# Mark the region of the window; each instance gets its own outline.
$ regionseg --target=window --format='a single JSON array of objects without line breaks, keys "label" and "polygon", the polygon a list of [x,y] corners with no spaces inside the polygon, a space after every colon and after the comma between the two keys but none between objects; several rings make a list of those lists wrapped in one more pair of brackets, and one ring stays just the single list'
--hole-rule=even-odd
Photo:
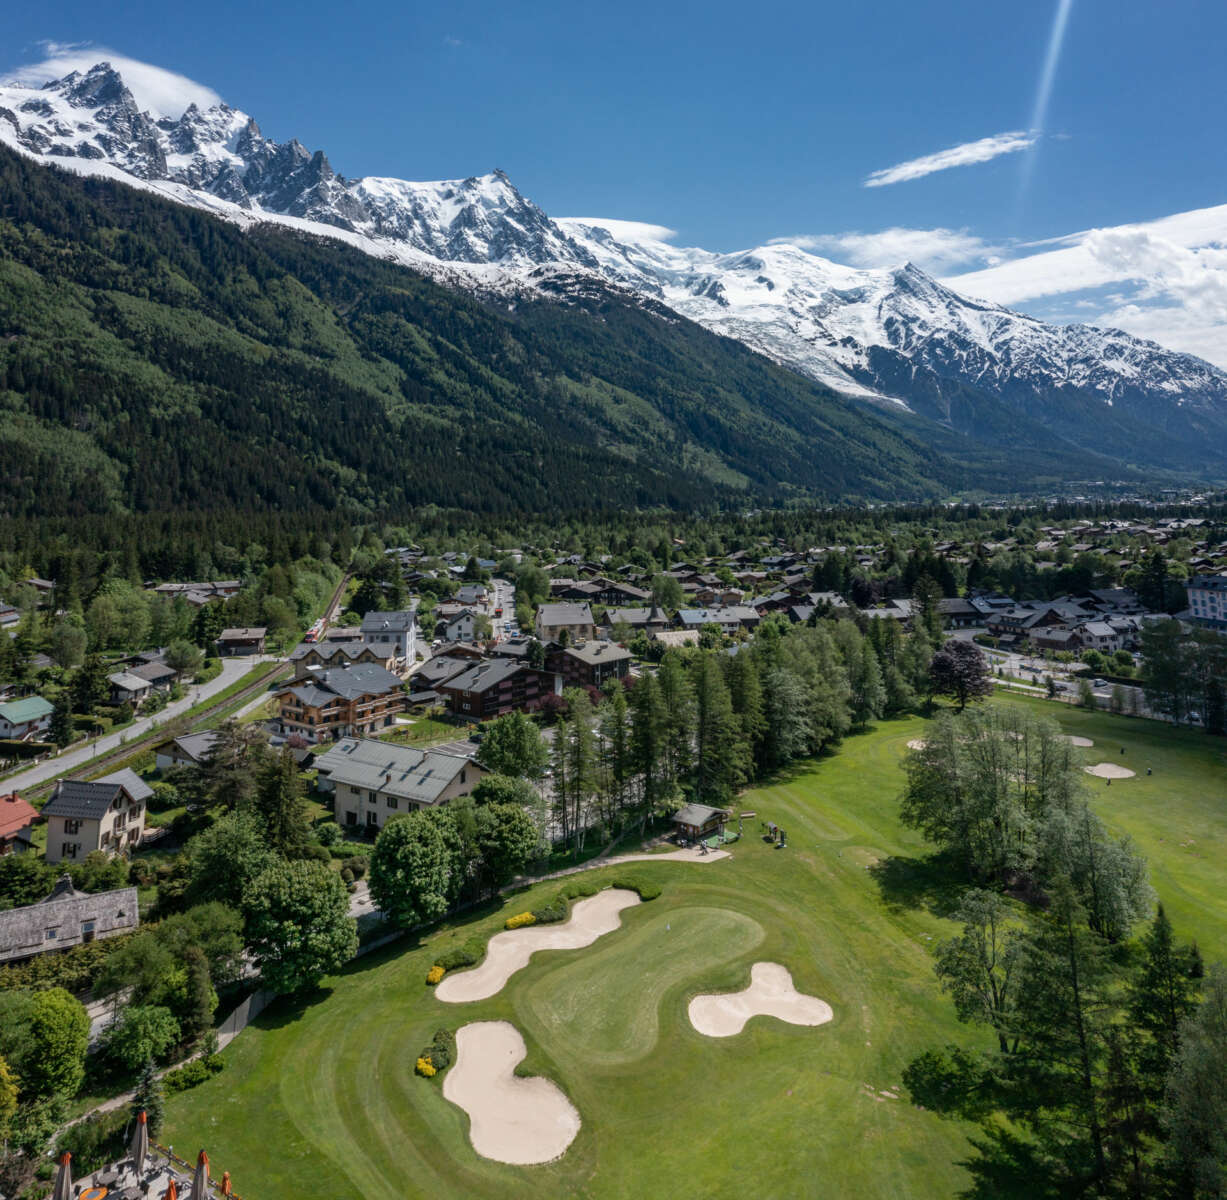
[{"label": "window", "polygon": [[370,791],[368,794],[369,801],[373,804],[376,804],[378,800],[378,794],[374,791]]},{"label": "window", "polygon": [[52,940],[57,940],[58,936],[58,928],[48,928],[45,932],[45,940],[49,941]]},{"label": "window", "polygon": [[79,843],[63,843],[62,848],[62,856],[66,858],[76,858],[79,850]]},{"label": "window", "polygon": [[82,921],[81,933],[82,933],[82,942],[87,943],[94,941],[95,931],[95,921],[92,920]]},{"label": "window", "polygon": [[372,828],[377,827],[378,823],[377,813],[372,810],[367,812],[366,817],[366,824],[368,828]]},{"label": "window", "polygon": [[357,824],[357,813],[348,810],[345,815],[346,817],[346,825],[353,826]]},{"label": "window", "polygon": [[387,808],[392,809],[398,809],[398,798],[393,796],[388,796],[386,799]]},{"label": "window", "polygon": [[64,834],[77,834],[80,830],[81,823],[79,819],[64,819]]}]

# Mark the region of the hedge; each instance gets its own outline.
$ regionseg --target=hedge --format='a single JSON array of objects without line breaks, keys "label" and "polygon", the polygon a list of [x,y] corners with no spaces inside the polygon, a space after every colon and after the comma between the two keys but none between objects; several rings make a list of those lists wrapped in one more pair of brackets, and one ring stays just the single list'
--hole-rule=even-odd
[{"label": "hedge", "polygon": [[432,1042],[421,1051],[416,1060],[415,1069],[417,1073],[429,1077],[440,1074],[450,1066],[455,1057],[455,1035],[448,1029],[444,1027],[436,1030]]},{"label": "hedge", "polygon": [[169,1071],[161,1078],[166,1094],[170,1095],[190,1089],[206,1081],[222,1071],[226,1064],[219,1054],[211,1054],[191,1061],[180,1068]]}]

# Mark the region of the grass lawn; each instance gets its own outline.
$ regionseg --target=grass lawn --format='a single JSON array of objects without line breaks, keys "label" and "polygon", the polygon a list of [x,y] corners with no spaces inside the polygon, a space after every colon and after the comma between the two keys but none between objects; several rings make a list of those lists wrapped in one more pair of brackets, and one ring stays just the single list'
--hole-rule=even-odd
[{"label": "grass lawn", "polygon": [[[231,1170],[240,1194],[258,1200],[300,1191],[372,1200],[408,1197],[791,1197],[811,1195],[891,1198],[951,1196],[967,1181],[957,1162],[970,1150],[960,1128],[881,1093],[899,1086],[901,1070],[918,1051],[953,1040],[976,1045],[982,1033],[958,1024],[931,971],[932,944],[953,928],[942,916],[956,890],[897,816],[906,741],[924,735],[925,721],[911,717],[851,738],[835,754],[745,794],[737,803],[788,831],[787,851],[764,845],[750,821],[730,860],[702,865],[644,863],[594,872],[593,880],[631,872],[664,886],[659,899],[624,911],[622,927],[583,950],[540,954],[495,997],[468,1005],[443,1005],[422,980],[439,950],[533,906],[558,885],[542,884],[487,913],[360,960],[308,1001],[276,1005],[226,1050],[227,1069],[212,1081],[169,1100],[165,1142],[208,1149],[218,1171]],[[1221,741],[1159,724],[1029,699],[997,697],[1053,716],[1067,732],[1095,739],[1085,762],[1122,761],[1139,775],[1111,785],[1086,777],[1094,805],[1114,829],[1131,835],[1150,860],[1153,881],[1181,936],[1196,936],[1208,959],[1227,957],[1227,900],[1217,886],[1227,857],[1227,759]],[[413,1060],[438,1026],[499,1017],[514,1022],[530,1049],[521,1073],[548,1075],[567,1092],[584,1120],[580,1134],[558,1163],[520,1169],[480,1159],[468,1144],[466,1115],[442,1099],[440,1082],[413,1077]],[[738,1037],[708,1040],[691,1029],[685,1007],[695,993],[741,989],[756,960],[783,962],[799,989],[833,1005],[834,1022],[813,1030],[756,1017]]]},{"label": "grass lawn", "polygon": [[401,745],[420,746],[459,740],[467,736],[467,727],[459,724],[427,716],[412,717],[412,723],[399,723],[379,735],[379,739]]},{"label": "grass lawn", "polygon": [[[487,934],[558,887],[547,883],[508,899],[497,911],[360,960],[304,1004],[277,1004],[226,1050],[227,1068],[218,1078],[169,1100],[165,1142],[208,1149],[218,1172],[231,1169],[238,1192],[254,1200],[301,1191],[367,1200],[407,1197],[671,1196],[790,1197],[821,1193],[863,1197],[950,1196],[965,1179],[955,1163],[968,1149],[959,1128],[878,1093],[895,1087],[909,1057],[932,1044],[979,1036],[956,1022],[931,973],[930,946],[949,926],[910,894],[902,900],[870,869],[880,857],[908,861],[924,849],[897,821],[898,763],[907,739],[923,732],[923,721],[908,719],[847,741],[840,753],[747,796],[746,805],[787,828],[791,847],[776,851],[748,832],[730,860],[709,864],[640,864],[593,875],[636,874],[664,885],[661,897],[623,913],[623,927],[582,951],[541,953],[494,998],[465,1006],[440,1003],[422,979],[439,949],[480,929]],[[480,1159],[468,1144],[466,1115],[442,1098],[440,1082],[415,1078],[412,1064],[437,1027],[490,1018],[509,1018],[530,1047],[522,1071],[549,1075],[568,1093],[582,1115],[583,1129],[563,1158],[554,1164],[517,1169]],[[788,965],[799,988],[829,1001],[836,1013],[832,1024],[809,1030],[758,1017],[737,1038],[708,1039],[692,1030],[685,1012],[690,995],[746,986],[750,965],[763,958]]]}]

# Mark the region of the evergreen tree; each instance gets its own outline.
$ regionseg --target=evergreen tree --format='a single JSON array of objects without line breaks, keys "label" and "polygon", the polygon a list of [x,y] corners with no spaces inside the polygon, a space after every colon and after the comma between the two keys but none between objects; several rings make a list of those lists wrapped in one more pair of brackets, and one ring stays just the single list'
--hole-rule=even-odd
[{"label": "evergreen tree", "polygon": [[639,677],[630,694],[631,718],[631,750],[634,766],[642,781],[641,825],[646,825],[647,818],[654,814],[668,792],[665,759],[665,729],[666,715],[656,675],[646,674]]},{"label": "evergreen tree", "polygon": [[83,665],[74,676],[72,686],[73,706],[76,711],[85,714],[92,714],[96,707],[104,703],[108,699],[110,689],[107,666],[97,653],[87,656]]},{"label": "evergreen tree", "polygon": [[72,696],[70,690],[65,688],[56,699],[50,721],[48,733],[49,739],[61,749],[72,742],[75,736],[72,709]]},{"label": "evergreen tree", "polygon": [[262,823],[267,844],[276,852],[287,857],[297,857],[310,842],[310,832],[304,803],[305,785],[291,752],[286,748],[274,756],[269,756],[259,772],[254,798],[254,808]]},{"label": "evergreen tree", "polygon": [[694,724],[694,697],[692,684],[680,653],[670,650],[662,659],[657,677],[664,714],[663,741],[665,773],[670,784],[679,783],[690,775],[692,764],[692,740]]},{"label": "evergreen tree", "polygon": [[1216,963],[1207,973],[1203,999],[1195,1012],[1185,1019],[1180,1028],[1180,1045],[1169,1076],[1162,1119],[1168,1139],[1165,1163],[1172,1182],[1171,1195],[1186,1200],[1219,1200],[1227,1194],[1227,969]]},{"label": "evergreen tree", "polygon": [[1196,987],[1201,965],[1192,947],[1178,944],[1163,905],[1159,903],[1154,919],[1141,940],[1142,958],[1130,981],[1129,1009],[1132,1022],[1149,1036],[1139,1051],[1140,1063],[1151,1097],[1159,1097],[1178,1050],[1181,1024],[1197,1009]]},{"label": "evergreen tree", "polygon": [[727,801],[737,784],[739,772],[737,730],[728,689],[718,662],[713,654],[705,653],[697,661],[694,680],[695,748],[695,765],[694,776],[696,795],[705,802],[720,805]]},{"label": "evergreen tree", "polygon": [[165,1100],[163,1087],[152,1057],[146,1061],[133,1097],[131,1110],[133,1119],[137,1119],[142,1111],[146,1114],[148,1134],[152,1141],[160,1135],[165,1120]]}]

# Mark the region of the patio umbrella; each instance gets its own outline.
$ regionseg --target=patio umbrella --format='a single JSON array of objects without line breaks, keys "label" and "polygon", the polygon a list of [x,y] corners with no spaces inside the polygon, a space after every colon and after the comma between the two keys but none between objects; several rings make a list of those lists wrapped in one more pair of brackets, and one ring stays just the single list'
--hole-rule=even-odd
[{"label": "patio umbrella", "polygon": [[227,1170],[223,1175],[220,1186],[220,1192],[223,1197],[230,1197],[232,1193],[232,1187],[230,1178],[230,1174]]},{"label": "patio umbrella", "polygon": [[129,1146],[129,1152],[135,1173],[139,1175],[143,1168],[148,1151],[148,1137],[147,1114],[143,1109],[138,1115]]},{"label": "patio umbrella", "polygon": [[209,1165],[208,1156],[202,1148],[199,1152],[191,1189],[191,1200],[207,1200],[209,1185]]},{"label": "patio umbrella", "polygon": [[54,1189],[51,1200],[74,1200],[71,1170],[70,1164],[72,1155],[68,1152],[64,1152],[60,1158]]},{"label": "patio umbrella", "polygon": [[169,1182],[168,1188],[163,1195],[162,1200],[178,1200],[178,1195],[177,1186],[174,1178],[172,1177]]}]

